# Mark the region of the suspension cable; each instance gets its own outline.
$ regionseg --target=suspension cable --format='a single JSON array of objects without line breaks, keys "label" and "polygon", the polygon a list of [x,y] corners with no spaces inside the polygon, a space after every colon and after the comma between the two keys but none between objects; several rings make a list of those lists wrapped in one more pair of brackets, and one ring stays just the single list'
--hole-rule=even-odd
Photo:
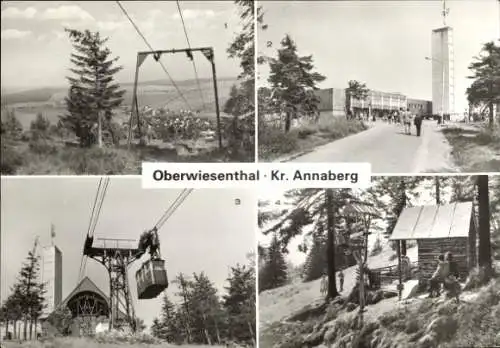
[{"label": "suspension cable", "polygon": [[[120,2],[121,1],[116,1],[116,2],[124,14],[128,19],[131,23],[137,32],[141,37],[151,51],[155,51],[142,33],[138,27],[129,15],[125,8],[124,8]],[[157,60],[160,65],[168,77],[171,83],[175,88],[180,95],[181,97],[188,107],[189,111],[190,110],[192,109],[189,103],[183,94],[180,90],[178,86],[172,78],[170,74],[162,62],[161,57]]]},{"label": "suspension cable", "polygon": [[[198,74],[195,61],[192,54],[192,51],[189,51],[190,56],[189,57],[191,60],[193,67],[196,80],[200,95],[202,101],[203,109],[205,109],[205,104]],[[189,49],[191,50],[191,46],[187,31],[185,24],[184,19],[180,5],[180,1],[178,0],[176,1],[178,10],[182,24],[187,43]]]},{"label": "suspension cable", "polygon": [[155,229],[159,230],[172,215],[182,204],[188,196],[192,193],[193,189],[184,189],[174,201],[154,226]]}]

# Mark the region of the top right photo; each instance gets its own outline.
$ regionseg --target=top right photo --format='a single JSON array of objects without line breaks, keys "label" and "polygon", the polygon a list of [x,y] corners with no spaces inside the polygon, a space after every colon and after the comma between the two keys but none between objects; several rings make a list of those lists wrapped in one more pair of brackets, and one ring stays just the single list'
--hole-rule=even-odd
[{"label": "top right photo", "polygon": [[311,163],[370,162],[374,174],[406,173],[500,172],[500,2],[496,0],[478,0],[442,1],[260,1],[257,34],[258,148],[260,162],[307,162]]}]

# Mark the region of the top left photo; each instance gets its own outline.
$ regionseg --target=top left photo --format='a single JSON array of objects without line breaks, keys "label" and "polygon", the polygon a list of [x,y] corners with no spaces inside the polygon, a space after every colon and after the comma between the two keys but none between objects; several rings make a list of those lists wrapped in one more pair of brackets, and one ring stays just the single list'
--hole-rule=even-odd
[{"label": "top left photo", "polygon": [[253,1],[1,1],[1,175],[140,175],[142,162],[255,162],[255,102],[254,29],[255,5]]}]

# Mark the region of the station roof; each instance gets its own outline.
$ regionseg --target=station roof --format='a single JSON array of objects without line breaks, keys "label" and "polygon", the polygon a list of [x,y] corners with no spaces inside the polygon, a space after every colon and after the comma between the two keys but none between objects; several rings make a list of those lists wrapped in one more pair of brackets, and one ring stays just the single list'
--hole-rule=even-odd
[{"label": "station roof", "polygon": [[446,238],[469,237],[470,222],[472,218],[472,202],[455,202],[455,203],[444,205],[438,205],[420,206],[405,208],[401,214],[391,235],[390,240],[408,240],[431,239]]}]

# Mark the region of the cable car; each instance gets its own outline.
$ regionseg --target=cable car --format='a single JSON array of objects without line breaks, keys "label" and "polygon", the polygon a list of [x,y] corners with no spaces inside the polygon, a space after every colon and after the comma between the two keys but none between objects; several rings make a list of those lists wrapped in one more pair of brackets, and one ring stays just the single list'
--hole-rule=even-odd
[{"label": "cable car", "polygon": [[150,259],[142,264],[141,268],[136,273],[136,278],[138,299],[150,299],[155,298],[165,290],[168,286],[168,279],[165,267],[165,261],[161,259]]}]

